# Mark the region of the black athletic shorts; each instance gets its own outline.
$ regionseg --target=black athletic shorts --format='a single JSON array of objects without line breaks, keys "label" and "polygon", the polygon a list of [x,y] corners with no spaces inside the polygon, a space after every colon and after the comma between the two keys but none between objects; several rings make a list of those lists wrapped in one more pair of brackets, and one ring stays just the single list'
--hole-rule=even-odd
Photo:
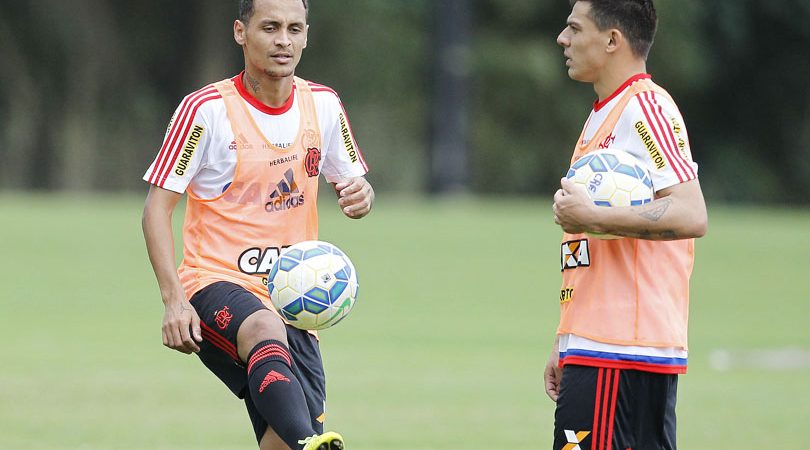
[{"label": "black athletic shorts", "polygon": [[[236,348],[237,332],[243,321],[249,316],[259,310],[268,309],[258,298],[240,286],[227,282],[217,282],[202,289],[192,296],[190,302],[200,316],[203,340],[200,344],[201,350],[197,354],[203,364],[221,380],[237,397],[244,399],[258,442],[264,434],[268,425],[259,414],[249,394],[246,365],[240,361]],[[287,338],[292,359],[292,370],[298,379],[304,391],[314,430],[319,434],[323,432],[323,424],[325,409],[325,377],[317,339],[311,333],[286,325]]]},{"label": "black athletic shorts", "polygon": [[563,370],[558,401],[555,413],[554,442],[553,449],[609,450],[676,450],[676,420],[675,411],[678,376],[673,374],[661,374],[631,370],[601,368],[572,365],[566,365]]}]

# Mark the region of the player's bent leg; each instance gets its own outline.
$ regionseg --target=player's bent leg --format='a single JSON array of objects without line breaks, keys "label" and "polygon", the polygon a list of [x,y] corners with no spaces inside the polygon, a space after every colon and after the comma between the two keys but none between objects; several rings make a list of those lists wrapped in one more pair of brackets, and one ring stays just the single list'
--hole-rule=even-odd
[{"label": "player's bent leg", "polygon": [[[237,336],[239,354],[247,366],[248,386],[248,394],[259,414],[276,435],[291,449],[297,450],[302,448],[298,441],[314,434],[306,398],[301,384],[293,370],[293,362],[287,342],[285,324],[271,311],[264,310],[255,312],[242,323]],[[260,446],[266,441],[267,449],[277,450],[276,443],[266,432],[260,441]]]},{"label": "player's bent leg", "polygon": [[268,340],[278,340],[288,347],[286,328],[284,322],[275,314],[269,310],[260,310],[253,313],[244,320],[240,326],[237,335],[237,347],[239,356],[242,361],[248,363],[249,352],[259,343]]},{"label": "player's bent leg", "polygon": [[313,335],[305,331],[287,325],[287,335],[288,343],[293,359],[293,370],[303,388],[310,414],[312,427],[316,433],[320,434],[324,432],[323,425],[326,418],[326,381],[318,341]]}]

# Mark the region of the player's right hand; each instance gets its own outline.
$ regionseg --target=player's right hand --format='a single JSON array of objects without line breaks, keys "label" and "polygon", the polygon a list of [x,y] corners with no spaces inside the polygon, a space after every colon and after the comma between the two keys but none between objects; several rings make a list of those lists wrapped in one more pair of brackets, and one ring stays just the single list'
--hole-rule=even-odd
[{"label": "player's right hand", "polygon": [[592,227],[588,226],[593,222],[593,214],[597,209],[583,186],[577,184],[566,178],[561,178],[561,187],[554,195],[552,208],[554,215],[554,220],[556,224],[560,225],[565,232],[574,234],[584,232]]},{"label": "player's right hand", "polygon": [[562,369],[558,366],[559,358],[559,353],[555,345],[555,346],[550,355],[544,371],[544,383],[545,391],[550,398],[555,402],[558,400],[560,389],[560,383],[562,376]]},{"label": "player's right hand", "polygon": [[168,347],[186,354],[200,351],[199,342],[202,342],[200,323],[200,319],[195,309],[185,300],[166,304],[162,327],[162,332],[163,344]]}]

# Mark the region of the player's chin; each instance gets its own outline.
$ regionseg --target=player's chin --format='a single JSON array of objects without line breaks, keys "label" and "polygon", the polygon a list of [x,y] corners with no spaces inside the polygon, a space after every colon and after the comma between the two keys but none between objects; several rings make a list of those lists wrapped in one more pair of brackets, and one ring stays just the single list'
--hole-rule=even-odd
[{"label": "player's chin", "polygon": [[294,66],[290,65],[288,66],[284,65],[286,66],[274,67],[266,68],[264,71],[267,76],[271,78],[286,78],[294,75]]},{"label": "player's chin", "polygon": [[584,77],[582,73],[577,71],[574,67],[570,67],[568,70],[568,75],[572,80],[580,82],[588,82],[589,80],[585,77]]},{"label": "player's chin", "polygon": [[595,78],[591,72],[587,70],[581,70],[574,66],[568,67],[568,75],[572,80],[584,83],[594,83]]}]

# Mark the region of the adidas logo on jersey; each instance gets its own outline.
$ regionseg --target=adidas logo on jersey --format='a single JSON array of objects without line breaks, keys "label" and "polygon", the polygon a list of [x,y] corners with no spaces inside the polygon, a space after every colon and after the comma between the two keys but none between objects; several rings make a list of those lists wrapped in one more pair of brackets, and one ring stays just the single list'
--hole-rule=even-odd
[{"label": "adidas logo on jersey", "polygon": [[268,196],[269,200],[265,205],[265,210],[270,213],[296,208],[304,204],[305,197],[303,192],[299,192],[298,186],[294,179],[294,174],[292,169],[288,169],[285,173],[284,179],[277,183],[277,188]]}]

